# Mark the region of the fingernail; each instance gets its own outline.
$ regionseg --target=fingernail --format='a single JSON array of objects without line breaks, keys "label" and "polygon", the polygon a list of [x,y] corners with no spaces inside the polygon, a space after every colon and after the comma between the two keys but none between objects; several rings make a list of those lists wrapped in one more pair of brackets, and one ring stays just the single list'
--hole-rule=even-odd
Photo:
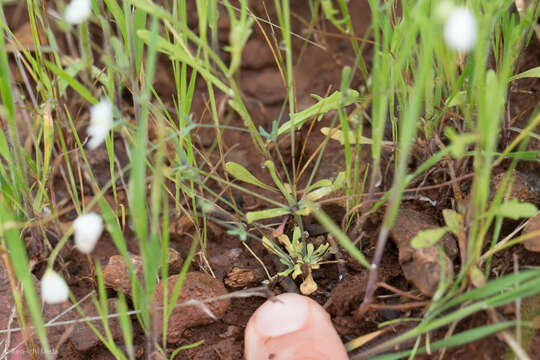
[{"label": "fingernail", "polygon": [[257,311],[256,318],[256,329],[260,336],[267,337],[275,337],[294,332],[303,328],[308,320],[309,312],[308,308],[309,304],[303,296],[296,294],[289,293],[279,295],[263,304]]}]

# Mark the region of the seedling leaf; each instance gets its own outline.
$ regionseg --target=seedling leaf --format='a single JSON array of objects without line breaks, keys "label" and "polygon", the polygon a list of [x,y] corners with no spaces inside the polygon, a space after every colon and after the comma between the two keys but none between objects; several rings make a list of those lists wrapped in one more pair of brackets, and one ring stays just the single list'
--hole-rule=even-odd
[{"label": "seedling leaf", "polygon": [[258,220],[277,217],[289,214],[289,210],[285,208],[271,208],[273,209],[268,209],[264,210],[249,212],[246,215],[246,219],[248,223],[249,224],[253,222]]},{"label": "seedling leaf", "polygon": [[538,67],[536,67],[523,72],[515,75],[510,78],[509,81],[511,81],[524,78],[539,78],[540,76],[540,66]]},{"label": "seedling leaf", "polygon": [[525,202],[520,202],[514,198],[505,202],[500,206],[496,212],[496,214],[512,219],[516,220],[520,218],[528,218],[534,216],[538,210],[535,205]]},{"label": "seedling leaf", "polygon": [[449,127],[445,127],[445,133],[449,139],[450,139],[451,143],[449,147],[451,155],[455,158],[458,159],[465,155],[466,150],[468,145],[474,143],[477,139],[476,135],[468,133],[460,134],[456,133],[456,131]]},{"label": "seedling leaf", "polygon": [[433,229],[425,230],[418,232],[416,236],[411,240],[411,244],[414,248],[419,249],[425,248],[433,245],[437,243],[445,234],[449,229],[445,227],[443,228],[437,228]]},{"label": "seedling leaf", "polygon": [[[327,127],[324,127],[320,130],[323,135],[328,136],[328,133],[330,133],[330,138],[334,140],[339,141],[342,146],[345,142],[345,137],[342,130],[335,129],[331,129]],[[360,134],[357,138],[353,132],[348,133],[349,144],[372,144],[372,139],[361,135]],[[382,145],[391,145],[394,144],[390,141],[382,141]]]},{"label": "seedling leaf", "polygon": [[462,91],[457,93],[448,101],[447,102],[447,106],[450,107],[456,106],[460,106],[466,103],[467,98],[467,94],[466,91]]},{"label": "seedling leaf", "polygon": [[278,131],[278,135],[289,132],[293,126],[299,129],[309,119],[319,115],[324,114],[332,110],[337,110],[339,106],[348,106],[358,100],[359,94],[357,91],[350,89],[344,94],[339,91],[334,92],[333,94],[325,98],[321,98],[317,103],[302,111],[291,115],[290,120],[283,124]]},{"label": "seedling leaf", "polygon": [[331,193],[335,190],[333,186],[325,186],[327,187],[322,187],[318,189],[313,191],[306,195],[306,199],[310,201],[316,201],[322,198]]},{"label": "seedling leaf", "polygon": [[446,224],[448,228],[453,234],[457,236],[459,234],[462,224],[461,226],[463,217],[462,215],[457,213],[456,211],[448,209],[444,209],[442,212]]},{"label": "seedling leaf", "polygon": [[315,189],[324,187],[331,186],[332,185],[332,181],[328,179],[322,179],[309,186],[309,187],[303,190],[303,192],[308,193]]},{"label": "seedling leaf", "polygon": [[233,162],[227,162],[225,165],[225,170],[234,177],[239,180],[268,190],[275,191],[275,189],[265,184],[259,180],[254,176],[245,168],[241,165],[237,163]]}]

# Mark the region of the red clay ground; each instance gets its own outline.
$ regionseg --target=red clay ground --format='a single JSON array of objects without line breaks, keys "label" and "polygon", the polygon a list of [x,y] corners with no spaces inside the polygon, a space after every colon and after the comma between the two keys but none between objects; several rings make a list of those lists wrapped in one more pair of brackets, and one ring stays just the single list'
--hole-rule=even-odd
[{"label": "red clay ground", "polygon": [[[421,316],[423,307],[404,311],[389,309],[372,310],[360,317],[356,311],[363,298],[367,274],[361,266],[345,254],[346,266],[325,265],[313,275],[319,287],[313,298],[328,309],[335,325],[344,342],[376,330],[378,323],[403,316],[414,317]],[[313,40],[325,47],[307,46],[300,60],[299,55],[304,43],[297,38],[293,44],[300,63],[297,67],[295,80],[297,107],[302,109],[315,103],[310,94],[324,95],[339,88],[342,66],[355,64],[351,43],[328,24],[319,21]],[[255,31],[245,49],[240,80],[249,110],[257,124],[270,131],[273,120],[278,118],[286,95],[283,83],[272,54],[259,28],[255,25]],[[250,316],[265,299],[254,297],[233,299],[223,318],[217,322],[187,329],[177,343],[171,345],[170,349],[204,340],[204,345],[179,353],[177,359],[241,359],[243,352],[243,330]],[[192,271],[212,272],[219,281],[223,281],[228,292],[258,286],[265,277],[260,265],[237,238],[214,226],[211,231],[204,258],[197,255],[191,267]],[[435,225],[443,224],[441,210],[452,207],[452,189],[447,186],[411,194],[401,207],[422,213],[429,221],[419,218],[403,225],[405,232],[430,222]],[[250,140],[241,132],[226,130],[223,134],[227,160],[241,163],[262,181],[272,182],[262,165],[263,159],[257,155]],[[517,82],[510,92],[509,119],[517,119],[512,126],[523,127],[528,119],[527,115],[540,99],[540,81],[532,79],[525,79]],[[62,254],[61,263],[65,264],[63,273],[75,295],[80,298],[94,289],[95,285],[88,259],[67,248]],[[446,359],[503,359],[507,351],[506,345],[494,335],[475,343],[447,351]],[[404,276],[395,242],[388,242],[379,280],[428,301]],[[493,277],[513,272],[513,254],[517,254],[521,268],[540,265],[540,255],[526,251],[522,246],[516,246],[496,256],[493,262]],[[345,166],[340,144],[330,141],[316,178],[334,177]],[[72,340],[66,340],[59,349],[59,359],[112,359],[105,346],[98,344],[85,351],[77,350]],[[373,255],[375,241],[384,209],[368,217],[364,226],[361,250],[369,258]],[[172,216],[171,246],[186,255],[191,243],[190,230],[179,216]],[[175,92],[166,58],[160,60],[155,86],[162,99],[170,101]],[[361,37],[369,26],[370,16],[366,1],[351,1],[350,6],[356,33]],[[312,154],[323,139],[319,129],[331,122],[329,118],[315,126],[310,136],[305,131],[297,136],[300,144],[307,143],[303,161]],[[103,147],[89,154],[98,182],[104,184],[109,180],[109,165]],[[206,104],[205,86],[201,80],[197,89],[193,106],[194,119],[204,123],[211,123]],[[540,44],[535,37],[521,57],[518,72],[540,65]],[[540,199],[540,168],[537,163],[522,163],[518,168],[531,179],[530,196]],[[215,163],[219,157],[209,151],[215,138],[214,129],[199,129],[197,147]],[[105,265],[112,255],[118,254],[109,236],[105,233],[92,256]],[[310,16],[307,1],[292,1],[295,17],[293,31],[302,35],[304,26],[298,19],[308,20]],[[278,271],[274,256],[268,253],[260,243],[249,239],[249,245],[273,275]],[[68,198],[63,179],[58,171],[51,189],[58,210],[69,206],[62,202]],[[423,179],[421,186],[437,185],[450,179],[445,165],[439,165]],[[376,293],[375,304],[394,305],[410,301],[379,288]],[[385,172],[381,190],[387,190],[391,186],[393,154],[390,149],[384,152]],[[275,20],[271,1],[251,1],[253,13],[266,19],[265,3],[271,18]],[[478,314],[459,323],[456,332],[489,322],[484,314]],[[411,166],[415,166],[433,146],[419,139]],[[34,272],[39,278],[45,267],[43,249],[37,247],[32,254],[38,263]],[[147,359],[142,334],[139,328],[136,333],[137,355]],[[533,358],[540,353],[540,334],[537,330],[529,351]],[[137,241],[126,225],[125,230],[130,252],[137,253]],[[251,209],[264,207],[254,199],[243,195],[244,208]],[[225,106],[222,119],[230,118],[231,125],[243,125]],[[343,209],[336,205],[327,207],[336,220],[341,221]],[[364,146],[360,162],[364,166],[370,161],[369,146]],[[118,140],[117,155],[121,163],[126,163],[125,149]],[[228,22],[221,21],[222,45],[227,43]],[[457,178],[471,172],[471,163],[456,169]],[[128,116],[130,109],[130,99],[127,93],[121,105]],[[469,193],[470,181],[466,180],[458,184],[464,194]],[[16,31],[24,31],[25,21],[9,24]],[[76,215],[72,211],[60,219],[67,225]],[[74,110],[82,106],[76,96],[68,106]],[[408,327],[396,326],[394,333],[387,334],[386,338],[395,336]],[[514,312],[513,306],[508,306],[501,312],[511,318]],[[352,85],[353,89],[361,86],[364,80],[358,75]],[[508,223],[504,228],[503,237],[517,225]],[[284,291],[284,285],[277,284],[272,290],[275,294]],[[540,142],[534,139],[528,147],[540,149]],[[436,202],[435,206],[420,200],[420,195]],[[368,44],[365,51],[368,67],[371,49]],[[192,25],[196,23],[195,12],[190,9]],[[268,25],[260,23],[267,35],[271,33]],[[327,234],[322,233],[317,241],[327,241]],[[459,256],[454,256],[453,262],[458,270]],[[128,204],[121,190],[121,202]],[[224,190],[216,184],[210,184],[217,190]],[[110,289],[109,296],[116,297],[115,292]],[[218,94],[219,104],[225,98]],[[276,198],[271,192],[264,192],[268,196]],[[76,148],[72,141],[67,148]],[[517,134],[508,131],[509,138]],[[434,336],[444,335],[445,329]],[[529,301],[539,303],[538,297]],[[285,143],[281,148],[286,152],[287,147]],[[368,124],[364,132],[369,135]],[[17,7],[10,9],[17,14]],[[85,118],[78,118],[79,125]],[[290,153],[287,162],[291,164]]]}]

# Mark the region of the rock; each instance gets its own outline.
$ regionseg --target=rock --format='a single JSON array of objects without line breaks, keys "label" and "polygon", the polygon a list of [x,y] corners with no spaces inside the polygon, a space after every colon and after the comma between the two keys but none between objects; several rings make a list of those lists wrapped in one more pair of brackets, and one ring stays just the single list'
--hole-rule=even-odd
[{"label": "rock", "polygon": [[183,259],[179,252],[173,248],[169,248],[168,251],[168,271],[169,275],[176,274],[178,274],[181,270],[183,263]]},{"label": "rock", "polygon": [[[188,234],[194,227],[194,220],[186,216],[182,215],[172,215],[170,219],[169,230],[170,233],[178,236],[182,236]],[[207,225],[210,232],[214,237],[220,237],[223,233],[221,227],[212,221],[208,221]]]},{"label": "rock", "polygon": [[[205,303],[204,305],[213,315],[215,319],[208,315],[201,307],[192,305],[188,306],[178,306],[173,310],[168,322],[167,339],[169,343],[176,343],[182,338],[182,334],[186,329],[191,327],[210,324],[224,316],[229,307],[230,303],[229,299],[222,300]],[[178,305],[190,300],[204,300],[228,294],[222,282],[213,278],[209,275],[199,272],[188,272],[185,277],[180,294],[176,303]],[[157,307],[163,306],[164,294],[163,284],[162,282],[157,285],[154,295]],[[175,275],[168,278],[168,294],[170,298],[178,277],[179,276]],[[161,311],[156,319],[160,322],[155,325],[157,329],[162,329],[163,320]]]},{"label": "rock", "polygon": [[[512,175],[512,187],[510,191],[509,199],[515,198],[522,202],[530,202],[534,204],[540,204],[540,179],[533,174],[529,174],[517,171],[514,171]],[[501,173],[494,176],[492,180],[492,188],[491,197],[493,197],[500,187],[505,176],[505,173]]]},{"label": "rock", "polygon": [[[395,222],[394,226],[391,231],[391,236],[399,249],[399,262],[402,268],[405,278],[411,282],[424,294],[432,297],[437,289],[440,278],[441,269],[439,252],[437,245],[421,249],[412,248],[411,241],[419,231],[437,228],[438,226],[432,218],[426,215],[410,209],[400,209]],[[445,252],[446,273],[448,278],[453,275],[453,269],[452,260],[457,254],[457,247],[454,239],[451,235],[447,234],[441,239]]]},{"label": "rock", "polygon": [[[97,345],[101,342],[92,329],[88,325],[86,322],[81,322],[74,326],[70,336],[70,340],[74,347],[79,351],[86,351]],[[108,326],[111,332],[113,339],[117,340],[122,339],[122,332],[118,318],[112,318],[108,320]],[[95,317],[99,315],[93,303],[88,303],[83,307],[83,311],[86,317]],[[116,299],[112,298],[107,300],[108,304],[108,313],[116,313]],[[105,334],[105,330],[102,321],[92,321],[92,325],[102,334]]]},{"label": "rock", "polygon": [[189,217],[182,215],[172,215],[170,220],[169,227],[169,232],[177,235],[181,236],[189,232],[194,226],[193,220]]},{"label": "rock", "polygon": [[[120,255],[114,255],[109,258],[108,263],[103,271],[105,286],[121,292],[127,295],[130,295],[132,290],[128,268],[122,256]],[[170,248],[168,250],[168,270],[169,274],[175,274],[180,272],[183,264],[183,260],[179,252],[174,249]],[[140,256],[129,254],[131,265],[141,283],[144,283],[143,270],[143,261]]]},{"label": "rock", "polygon": [[244,334],[243,327],[239,326],[231,325],[229,325],[224,333],[219,334],[219,337],[225,339],[229,338],[233,338],[238,340],[242,340],[244,338]]},{"label": "rock", "polygon": [[523,244],[525,248],[529,251],[534,252],[540,252],[540,214],[537,214],[535,217],[531,218],[526,226],[523,231],[523,234],[530,234],[534,232],[538,232],[535,236],[531,238],[526,240]]},{"label": "rock", "polygon": [[264,274],[262,270],[258,268],[249,269],[245,269],[237,267],[234,267],[231,272],[228,273],[224,281],[225,285],[234,288],[243,288],[258,283],[265,279]]},{"label": "rock", "polygon": [[[131,294],[132,289],[128,267],[121,255],[114,255],[109,258],[109,262],[103,270],[103,274],[105,286],[128,295]],[[131,255],[130,253],[129,258],[133,270],[141,282],[144,282],[143,273],[143,262],[141,257],[137,255]]]}]

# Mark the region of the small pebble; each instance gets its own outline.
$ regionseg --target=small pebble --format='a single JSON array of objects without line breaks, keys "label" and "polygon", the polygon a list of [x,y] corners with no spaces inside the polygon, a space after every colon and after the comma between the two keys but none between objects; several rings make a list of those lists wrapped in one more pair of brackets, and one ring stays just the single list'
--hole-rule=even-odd
[{"label": "small pebble", "polygon": [[[108,263],[103,271],[105,286],[130,296],[132,290],[128,268],[122,256],[120,255],[114,255],[109,258]],[[169,247],[168,258],[168,274],[176,274],[180,272],[183,264],[183,260],[179,252]],[[140,281],[144,282],[143,271],[143,261],[141,256],[129,254],[131,265],[137,276]]]},{"label": "small pebble", "polygon": [[[105,286],[130,296],[132,289],[128,267],[124,259],[121,255],[114,255],[109,258],[109,261],[103,271],[104,280]],[[141,257],[137,255],[131,255],[130,253],[129,258],[133,270],[141,282],[143,279],[143,262]]]},{"label": "small pebble", "polygon": [[[207,302],[202,305],[178,306],[174,309],[169,319],[168,324],[167,339],[169,343],[175,343],[182,339],[182,334],[186,329],[191,327],[210,324],[224,316],[230,305],[230,299],[224,299],[219,301]],[[228,294],[222,282],[205,273],[199,272],[190,272],[186,274],[181,291],[176,303],[178,305],[190,300],[204,300]],[[163,281],[157,285],[154,295],[157,307],[163,306],[163,294],[164,296]],[[168,295],[170,298],[177,280],[179,276],[175,275],[168,278]],[[162,330],[162,311],[157,318],[159,322],[155,327]]]}]

